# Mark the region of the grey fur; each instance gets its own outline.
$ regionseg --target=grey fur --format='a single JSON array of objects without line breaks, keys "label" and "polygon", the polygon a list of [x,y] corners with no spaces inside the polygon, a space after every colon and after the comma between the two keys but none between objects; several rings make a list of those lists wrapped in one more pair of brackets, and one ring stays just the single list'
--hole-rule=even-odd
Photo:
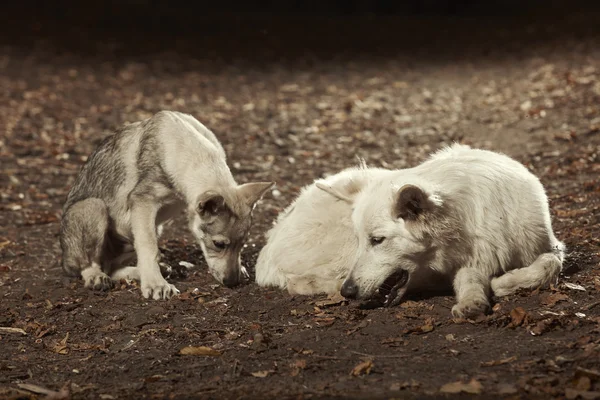
[{"label": "grey fur", "polygon": [[[167,298],[179,292],[174,286],[167,283],[159,272],[157,240],[163,224],[186,209],[192,231],[198,240],[206,257],[211,273],[220,281],[232,286],[247,274],[239,261],[239,255],[251,224],[251,213],[255,203],[273,183],[236,184],[226,163],[225,152],[213,133],[188,114],[163,111],[146,120],[127,125],[102,142],[83,167],[66,200],[61,226],[60,241],[63,252],[63,269],[69,274],[83,276],[86,286],[98,289],[108,289],[111,284],[109,275],[115,279],[125,276],[140,279],[144,297]],[[198,202],[207,193],[216,193],[224,199],[224,205],[217,214],[200,216]],[[138,268],[122,267],[137,256]],[[228,242],[225,249],[216,248],[213,244],[216,240]]]}]

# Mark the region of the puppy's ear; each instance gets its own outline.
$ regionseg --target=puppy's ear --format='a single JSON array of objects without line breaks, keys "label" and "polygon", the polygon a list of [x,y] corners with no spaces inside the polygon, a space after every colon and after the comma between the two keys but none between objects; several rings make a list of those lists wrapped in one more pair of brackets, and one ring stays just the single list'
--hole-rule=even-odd
[{"label": "puppy's ear", "polygon": [[201,218],[206,219],[218,215],[226,210],[227,208],[224,197],[220,194],[215,191],[210,190],[205,192],[199,197],[198,202],[198,206],[197,210]]},{"label": "puppy's ear", "polygon": [[441,200],[436,196],[430,195],[418,186],[407,184],[400,188],[397,192],[392,211],[396,218],[401,218],[405,220],[416,220],[421,215],[441,205]]},{"label": "puppy's ear", "polygon": [[244,201],[249,207],[253,207],[258,200],[264,195],[266,191],[275,185],[275,182],[254,182],[243,184],[237,187],[238,193]]}]

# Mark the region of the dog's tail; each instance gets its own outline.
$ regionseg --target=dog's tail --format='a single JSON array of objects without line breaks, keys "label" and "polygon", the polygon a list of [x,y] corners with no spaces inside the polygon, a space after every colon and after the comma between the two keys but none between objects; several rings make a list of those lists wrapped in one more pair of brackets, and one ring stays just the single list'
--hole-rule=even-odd
[{"label": "dog's tail", "polygon": [[556,282],[561,271],[564,257],[564,245],[560,243],[550,252],[542,254],[530,265],[526,267],[513,270],[491,280],[491,286],[493,291],[496,296],[503,296],[512,294],[521,288],[532,288],[543,287]]}]

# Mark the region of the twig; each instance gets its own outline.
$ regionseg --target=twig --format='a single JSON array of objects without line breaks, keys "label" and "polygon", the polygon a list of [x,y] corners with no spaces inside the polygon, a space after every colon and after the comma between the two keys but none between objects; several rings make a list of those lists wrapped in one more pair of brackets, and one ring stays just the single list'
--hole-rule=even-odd
[{"label": "twig", "polygon": [[599,301],[592,303],[588,305],[583,309],[588,311],[597,306],[600,305],[600,301]]},{"label": "twig", "polygon": [[22,330],[24,329],[9,327],[0,327],[0,333],[18,333],[23,335],[27,335],[26,331]]},{"label": "twig", "polygon": [[37,394],[41,394],[49,396],[52,395],[56,394],[57,392],[37,385],[25,383],[20,383],[16,385],[20,388],[20,389]]},{"label": "twig", "polygon": [[387,355],[373,355],[365,353],[363,353],[355,351],[351,351],[351,353],[352,353],[366,357],[369,357],[374,359],[377,358],[405,358],[409,356],[405,354]]}]

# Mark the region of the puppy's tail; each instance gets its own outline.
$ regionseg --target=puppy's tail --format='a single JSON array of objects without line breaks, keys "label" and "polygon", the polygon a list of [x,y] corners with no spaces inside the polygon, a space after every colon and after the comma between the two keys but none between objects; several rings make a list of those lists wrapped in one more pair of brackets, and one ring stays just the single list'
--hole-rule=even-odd
[{"label": "puppy's tail", "polygon": [[564,245],[551,252],[542,254],[531,264],[527,267],[512,270],[491,280],[491,286],[493,291],[496,296],[506,296],[514,293],[520,288],[532,288],[543,287],[556,282],[562,269]]}]

